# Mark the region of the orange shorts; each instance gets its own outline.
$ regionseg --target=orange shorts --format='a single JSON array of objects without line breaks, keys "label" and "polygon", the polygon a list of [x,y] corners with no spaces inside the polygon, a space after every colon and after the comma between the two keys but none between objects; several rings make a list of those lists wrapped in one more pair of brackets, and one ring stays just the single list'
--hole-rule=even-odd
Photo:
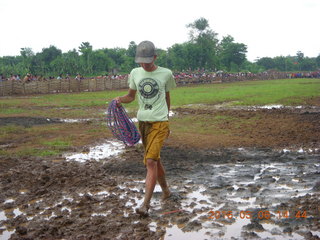
[{"label": "orange shorts", "polygon": [[144,163],[146,166],[146,159],[160,160],[160,152],[162,147],[165,140],[169,135],[169,122],[167,121],[151,122],[147,122],[139,121],[139,128],[141,135],[142,141],[144,148],[145,152],[144,157]]}]

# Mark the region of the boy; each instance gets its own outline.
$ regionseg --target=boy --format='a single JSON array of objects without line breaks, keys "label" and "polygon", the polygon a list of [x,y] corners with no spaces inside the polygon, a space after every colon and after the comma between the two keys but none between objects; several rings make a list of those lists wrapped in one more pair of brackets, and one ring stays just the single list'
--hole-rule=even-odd
[{"label": "boy", "polygon": [[138,96],[139,108],[137,115],[139,122],[139,127],[145,152],[144,156],[144,160],[147,170],[144,203],[135,211],[140,215],[144,216],[148,215],[148,211],[150,207],[150,202],[157,180],[161,187],[163,192],[162,200],[170,197],[171,193],[168,187],[165,177],[165,171],[160,159],[160,152],[164,141],[169,135],[169,123],[168,118],[170,107],[170,90],[176,86],[171,70],[155,65],[155,61],[157,57],[154,44],[149,41],[143,41],[137,46],[135,60],[141,67],[133,69],[129,76],[129,90],[127,95],[115,98],[118,104],[125,103],[129,103],[135,100],[136,95]]}]

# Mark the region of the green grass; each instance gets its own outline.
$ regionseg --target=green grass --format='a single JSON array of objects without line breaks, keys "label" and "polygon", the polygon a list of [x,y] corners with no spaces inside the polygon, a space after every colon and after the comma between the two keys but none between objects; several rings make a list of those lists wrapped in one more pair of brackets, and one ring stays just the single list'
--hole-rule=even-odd
[{"label": "green grass", "polygon": [[233,102],[232,105],[262,105],[273,104],[294,105],[303,104],[305,99],[307,98],[320,96],[320,79],[286,79],[284,80],[252,81],[248,82],[240,82],[220,84],[202,85],[194,87],[184,87],[178,88],[172,91],[172,105],[177,107],[182,105],[203,103],[208,104],[216,104],[224,102]]},{"label": "green grass", "polygon": [[52,141],[46,141],[42,142],[43,145],[48,146],[53,149],[56,150],[62,150],[66,149],[71,146],[71,142],[69,141],[65,141],[57,139],[56,139]]},{"label": "green grass", "polygon": [[15,153],[14,155],[19,157],[28,156],[36,156],[41,157],[54,156],[59,154],[61,152],[57,150],[39,149],[28,147],[26,147],[21,150],[16,152]]},{"label": "green grass", "polygon": [[0,114],[7,115],[19,114],[24,112],[24,110],[23,109],[15,108],[11,108],[1,107],[0,110]]},{"label": "green grass", "polygon": [[55,156],[61,153],[62,152],[57,150],[39,149],[27,146],[20,149],[17,151],[13,152],[1,149],[0,150],[0,156],[11,156],[18,157],[33,156],[42,157]]},{"label": "green grass", "polygon": [[[320,79],[287,79],[283,80],[249,81],[229,83],[199,85],[195,86],[179,87],[171,90],[172,108],[190,104],[215,104],[228,102],[232,105],[261,105],[272,104],[295,105],[304,104],[306,98],[315,97],[320,97]],[[95,108],[107,108],[107,103],[117,96],[121,96],[127,93],[127,90],[117,90],[115,91],[91,92],[60,94],[36,95],[21,97],[2,97],[0,103],[0,115],[4,116],[17,115],[42,116],[51,117],[51,115],[58,115],[58,117],[72,117],[73,115],[78,117],[91,115],[90,111],[95,111]],[[132,103],[124,105],[127,109],[136,110],[138,105],[137,100]],[[90,112],[83,112],[84,109]],[[61,116],[59,112],[64,112]]]},{"label": "green grass", "polygon": [[112,91],[94,92],[70,93],[55,94],[41,95],[34,95],[22,97],[2,97],[0,104],[0,109],[21,106],[35,107],[33,106],[42,107],[61,107],[59,108],[68,107],[88,107],[105,105],[106,101],[110,101],[115,97],[120,95],[124,95],[127,91],[121,90],[116,90]]}]

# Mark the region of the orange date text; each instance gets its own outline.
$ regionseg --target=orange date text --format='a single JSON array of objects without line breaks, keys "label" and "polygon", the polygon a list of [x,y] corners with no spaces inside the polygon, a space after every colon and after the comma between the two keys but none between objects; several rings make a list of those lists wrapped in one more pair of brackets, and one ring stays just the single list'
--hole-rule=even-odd
[{"label": "orange date text", "polygon": [[305,211],[290,212],[287,210],[280,211],[276,211],[272,213],[270,211],[266,210],[262,210],[257,212],[247,211],[222,211],[224,210],[213,211],[213,210],[208,212],[209,216],[209,219],[216,220],[226,218],[230,219],[234,218],[241,219],[251,219],[256,218],[261,220],[264,219],[268,220],[269,219],[273,217],[275,217],[279,219],[282,218],[297,218],[295,219],[303,218],[307,218],[307,212]]}]

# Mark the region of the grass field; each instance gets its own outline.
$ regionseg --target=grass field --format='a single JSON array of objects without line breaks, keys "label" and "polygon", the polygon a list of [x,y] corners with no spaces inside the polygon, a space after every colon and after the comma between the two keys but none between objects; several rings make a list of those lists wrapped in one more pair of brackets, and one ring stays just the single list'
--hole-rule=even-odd
[{"label": "grass field", "polygon": [[254,81],[239,82],[224,84],[220,84],[202,85],[194,87],[187,87],[177,88],[173,93],[173,105],[178,106],[189,104],[195,104],[200,103],[213,104],[232,101],[234,105],[261,105],[272,104],[295,105],[304,104],[304,99],[319,96],[320,94],[320,79],[288,79],[284,80]]},{"label": "grass field", "polygon": [[[178,107],[189,104],[215,104],[225,102],[232,102],[233,105],[261,105],[272,104],[295,105],[305,104],[305,99],[320,96],[320,79],[287,79],[285,80],[252,81],[218,84],[212,84],[182,87],[172,90],[171,95],[173,107]],[[106,106],[106,102],[117,96],[126,94],[126,90],[118,91],[90,92],[79,93],[42,95],[37,95],[22,97],[5,97],[1,98],[0,107],[0,116],[4,116],[30,114],[34,113],[38,115],[43,108],[70,108],[74,117],[86,116],[87,112],[77,112],[78,109],[102,108]],[[137,109],[137,100],[133,103],[127,104],[125,108],[132,109]]]},{"label": "grass field", "polygon": [[[81,147],[111,137],[111,132],[106,128],[104,117],[108,102],[117,96],[126,94],[127,90],[91,92],[68,94],[60,94],[5,97],[0,98],[0,117],[30,117],[84,119],[100,119],[100,121],[43,125],[35,125],[28,128],[16,125],[0,125],[0,145],[11,147],[0,148],[0,156],[57,156],[66,151],[70,151],[77,147]],[[229,106],[234,105],[243,105],[248,106],[257,105],[280,104],[287,106],[320,104],[320,79],[288,79],[284,80],[252,81],[179,87],[171,91],[172,109],[192,104],[218,104],[227,102]],[[221,135],[217,137],[228,137],[232,134],[228,128],[221,130],[221,124],[229,123],[234,131],[240,128],[252,128],[259,116],[253,118],[240,120],[234,116],[222,114],[218,114],[214,116],[208,115],[198,116],[194,115],[176,118],[172,118],[172,125],[178,138],[196,134],[209,135],[213,133]],[[129,110],[133,117],[137,108],[137,101],[124,106]]]}]

